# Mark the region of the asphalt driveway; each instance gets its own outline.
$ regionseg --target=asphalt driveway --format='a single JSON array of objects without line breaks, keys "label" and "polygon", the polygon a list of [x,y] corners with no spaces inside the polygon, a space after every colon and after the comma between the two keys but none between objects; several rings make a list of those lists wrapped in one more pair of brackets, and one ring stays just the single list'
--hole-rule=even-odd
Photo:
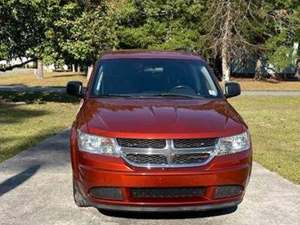
[{"label": "asphalt driveway", "polygon": [[181,225],[185,224],[198,225],[206,224],[215,225],[227,225],[231,224],[240,225],[296,225],[300,224],[300,186],[296,185],[265,169],[255,162],[252,177],[244,202],[240,206],[237,211],[226,214],[226,212],[208,213],[195,213],[149,214],[125,214],[105,215],[93,208],[77,208],[73,202],[72,196],[71,173],[68,150],[68,131],[48,139],[35,147],[23,152],[11,159],[6,161],[0,165],[0,224],[7,225],[46,225],[87,224],[108,225],[145,224]]}]

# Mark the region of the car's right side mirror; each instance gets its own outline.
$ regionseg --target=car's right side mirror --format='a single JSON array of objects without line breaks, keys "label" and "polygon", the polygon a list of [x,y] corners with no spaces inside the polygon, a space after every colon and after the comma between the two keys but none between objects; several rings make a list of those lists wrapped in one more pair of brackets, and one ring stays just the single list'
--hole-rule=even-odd
[{"label": "car's right side mirror", "polygon": [[226,82],[225,85],[225,94],[224,94],[226,98],[229,98],[237,96],[241,94],[241,89],[239,83],[235,82]]}]

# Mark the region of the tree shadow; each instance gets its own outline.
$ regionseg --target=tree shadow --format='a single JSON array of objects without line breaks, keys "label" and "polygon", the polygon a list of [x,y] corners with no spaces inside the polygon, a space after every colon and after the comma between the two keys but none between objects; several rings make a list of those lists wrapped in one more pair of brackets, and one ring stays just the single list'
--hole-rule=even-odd
[{"label": "tree shadow", "polygon": [[[45,110],[33,110],[16,107],[20,105],[18,105],[3,103],[0,102],[0,124],[5,124],[18,123],[23,121],[29,118],[42,116],[48,114],[49,114],[49,112]],[[1,93],[0,95],[1,97]]]},{"label": "tree shadow", "polygon": [[54,102],[65,103],[78,103],[79,99],[75,97],[67,95],[66,93],[62,92],[42,91],[37,92],[23,91],[0,91],[0,99],[2,99],[2,101],[11,102],[23,102],[27,104],[38,103]]},{"label": "tree shadow", "polygon": [[41,166],[39,164],[30,167],[14,176],[9,178],[1,183],[0,184],[0,197],[6,193],[14,189],[26,181],[31,177],[38,171]]},{"label": "tree shadow", "polygon": [[4,88],[5,90],[6,86],[8,88],[12,88],[17,86],[18,87],[24,87],[25,88],[29,86],[27,86],[22,83],[15,83],[13,84],[3,84],[5,85],[1,84],[0,85],[0,86]]},{"label": "tree shadow", "polygon": [[99,212],[107,216],[114,217],[122,218],[135,219],[142,219],[140,220],[149,219],[153,220],[158,219],[187,219],[198,218],[213,217],[220,216],[233,213],[237,210],[237,206],[233,207],[215,210],[201,211],[189,211],[177,213],[171,212],[134,212],[118,211],[104,210],[98,209]]},{"label": "tree shadow", "polygon": [[49,85],[45,86],[43,85],[29,86],[25,84],[21,83],[5,84],[0,84],[0,91],[10,91],[14,92],[21,91],[31,92],[48,91],[46,90],[58,91],[61,89],[65,88],[67,84],[67,82],[66,81],[66,85]]}]

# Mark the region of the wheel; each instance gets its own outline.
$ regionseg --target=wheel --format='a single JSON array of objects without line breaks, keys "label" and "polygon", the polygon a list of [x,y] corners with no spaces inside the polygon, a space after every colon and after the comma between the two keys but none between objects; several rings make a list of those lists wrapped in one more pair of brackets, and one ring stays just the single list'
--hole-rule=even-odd
[{"label": "wheel", "polygon": [[79,207],[89,207],[89,204],[88,203],[80,192],[79,188],[76,182],[73,177],[73,195],[75,204]]}]

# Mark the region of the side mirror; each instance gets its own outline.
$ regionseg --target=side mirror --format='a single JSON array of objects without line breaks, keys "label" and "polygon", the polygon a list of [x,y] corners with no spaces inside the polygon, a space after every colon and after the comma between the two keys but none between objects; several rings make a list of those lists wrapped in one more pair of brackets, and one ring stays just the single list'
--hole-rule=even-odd
[{"label": "side mirror", "polygon": [[225,97],[228,98],[234,97],[240,95],[241,93],[241,89],[239,83],[233,82],[226,82],[225,85]]},{"label": "side mirror", "polygon": [[77,97],[81,97],[80,98],[84,97],[84,91],[82,82],[78,81],[71,81],[69,82],[68,83],[66,89],[67,94]]}]

